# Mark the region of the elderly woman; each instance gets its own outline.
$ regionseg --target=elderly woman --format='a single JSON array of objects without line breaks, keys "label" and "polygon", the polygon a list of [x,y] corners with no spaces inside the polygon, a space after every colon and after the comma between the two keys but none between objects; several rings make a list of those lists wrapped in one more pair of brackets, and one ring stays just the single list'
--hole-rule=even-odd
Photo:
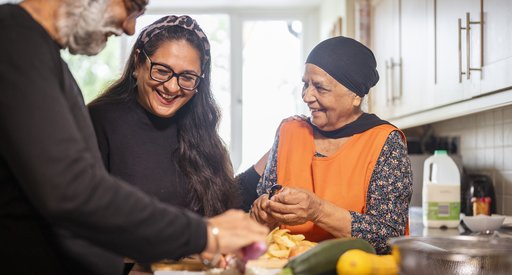
[{"label": "elderly woman", "polygon": [[[303,100],[311,110],[311,117],[303,121],[294,120],[282,123],[278,131],[262,181],[258,186],[258,192],[261,196],[255,201],[251,210],[252,217],[270,227],[279,226],[290,229],[292,233],[303,233],[308,240],[317,241],[338,237],[355,237],[367,240],[375,247],[378,253],[389,253],[389,248],[386,243],[389,238],[406,234],[408,226],[408,211],[412,190],[412,179],[410,163],[407,154],[405,137],[396,127],[372,114],[365,113],[360,109],[363,98],[377,82],[379,78],[373,53],[361,43],[347,37],[335,37],[322,42],[314,48],[307,58],[303,80]],[[285,187],[269,200],[268,194],[276,183]]]}]

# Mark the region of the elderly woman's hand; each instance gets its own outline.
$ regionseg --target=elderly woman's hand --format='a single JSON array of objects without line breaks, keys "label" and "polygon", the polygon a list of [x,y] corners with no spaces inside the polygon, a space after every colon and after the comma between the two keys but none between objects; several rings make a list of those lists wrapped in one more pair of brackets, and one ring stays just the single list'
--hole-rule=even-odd
[{"label": "elderly woman's hand", "polygon": [[268,202],[268,211],[274,219],[283,224],[290,225],[297,225],[302,224],[308,221],[317,222],[322,210],[323,200],[318,197],[313,193],[307,190],[285,187]]},{"label": "elderly woman's hand", "polygon": [[250,212],[250,216],[261,224],[265,224],[266,225],[270,228],[275,228],[278,224],[277,220],[271,216],[268,212],[268,204],[269,202],[268,195],[267,194],[260,196],[253,204]]}]

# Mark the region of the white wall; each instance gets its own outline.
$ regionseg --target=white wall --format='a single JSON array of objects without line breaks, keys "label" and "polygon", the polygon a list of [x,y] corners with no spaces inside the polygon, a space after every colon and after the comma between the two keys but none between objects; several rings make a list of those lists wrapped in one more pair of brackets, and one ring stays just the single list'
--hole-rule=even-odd
[{"label": "white wall", "polygon": [[320,35],[321,41],[329,37],[331,30],[337,19],[340,15],[344,20],[345,8],[344,9],[346,0],[324,0],[321,4],[319,13],[320,23]]},{"label": "white wall", "polygon": [[320,5],[319,16],[320,27],[319,31],[321,40],[323,40],[330,37],[333,26],[337,21],[340,16],[342,19],[342,36],[354,37],[354,26],[355,0],[323,0]]}]

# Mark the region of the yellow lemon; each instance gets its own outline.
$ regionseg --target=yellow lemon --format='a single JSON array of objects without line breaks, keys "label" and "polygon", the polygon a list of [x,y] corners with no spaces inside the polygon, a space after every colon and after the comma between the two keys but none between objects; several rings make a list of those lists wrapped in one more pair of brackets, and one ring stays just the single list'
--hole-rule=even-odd
[{"label": "yellow lemon", "polygon": [[398,247],[394,245],[393,247],[392,245],[392,254],[397,265],[400,265],[400,251]]},{"label": "yellow lemon", "polygon": [[396,275],[398,272],[397,264],[393,255],[386,255],[380,256],[356,249],[349,250],[341,255],[337,262],[337,275],[367,275],[371,274],[382,275]]},{"label": "yellow lemon", "polygon": [[358,249],[353,249],[347,251],[340,256],[337,262],[336,270],[338,275],[348,274],[361,275],[368,274],[372,274],[372,261],[370,257],[368,257],[369,253],[363,251]]},{"label": "yellow lemon", "polygon": [[373,269],[373,274],[382,275],[393,275],[398,274],[398,268],[396,260],[394,255],[385,255],[381,256],[372,256],[375,257]]}]

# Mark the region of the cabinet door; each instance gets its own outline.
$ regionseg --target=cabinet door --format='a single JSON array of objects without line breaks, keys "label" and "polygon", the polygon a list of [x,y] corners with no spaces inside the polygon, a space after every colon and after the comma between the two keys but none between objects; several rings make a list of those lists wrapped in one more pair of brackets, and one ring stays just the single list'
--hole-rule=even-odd
[{"label": "cabinet door", "polygon": [[403,0],[401,4],[400,29],[401,44],[400,45],[401,67],[401,91],[400,95],[395,102],[396,111],[395,116],[401,116],[420,111],[427,107],[423,105],[428,95],[427,78],[428,74],[427,51],[430,40],[427,34],[428,0]]},{"label": "cabinet door", "polygon": [[394,113],[393,102],[399,93],[397,90],[399,87],[399,82],[395,80],[399,75],[393,69],[399,61],[399,17],[398,0],[378,0],[372,2],[372,8],[371,12],[372,16],[372,47],[377,63],[377,67],[380,77],[379,81],[370,93],[369,102],[370,112],[374,113],[383,118],[390,118]]},{"label": "cabinet door", "polygon": [[428,11],[427,6],[428,0],[389,0],[385,1],[375,1],[373,7],[373,29],[372,38],[374,51],[377,59],[379,72],[382,80],[376,86],[370,105],[376,113],[386,118],[395,118],[417,112],[425,108],[424,98],[428,96],[427,77],[427,49],[429,40],[427,34],[427,21]]},{"label": "cabinet door", "polygon": [[484,19],[483,30],[484,40],[483,61],[484,65],[482,69],[481,82],[481,90],[471,95],[474,96],[482,94],[512,87],[512,0],[483,0]]},{"label": "cabinet door", "polygon": [[[467,55],[472,57],[478,50],[474,48],[478,31],[472,25],[469,33],[465,30],[459,28],[459,19],[461,28],[466,26],[466,13],[469,13],[471,20],[475,19],[479,20],[479,9],[478,0],[434,0],[435,7],[434,12],[434,16],[430,22],[430,28],[433,28],[434,38],[433,45],[430,56],[434,57],[434,76],[433,95],[428,99],[427,104],[431,107],[435,107],[451,103],[462,100],[471,96],[471,91],[475,91],[479,90],[479,72],[471,72],[471,77],[468,79],[466,74],[460,74],[466,72],[468,58]],[[470,38],[469,43],[466,38]]]}]

